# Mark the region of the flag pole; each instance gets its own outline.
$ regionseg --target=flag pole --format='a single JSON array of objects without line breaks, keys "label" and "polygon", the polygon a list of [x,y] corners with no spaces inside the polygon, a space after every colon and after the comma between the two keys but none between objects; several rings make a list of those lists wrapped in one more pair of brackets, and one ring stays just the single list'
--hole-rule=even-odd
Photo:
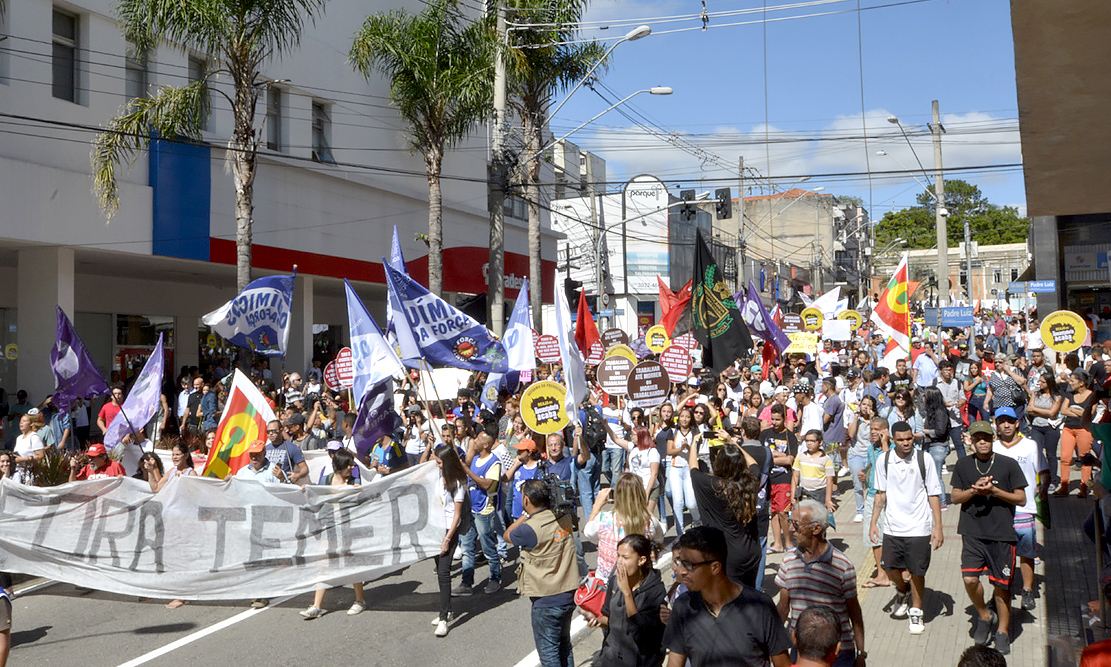
[{"label": "flag pole", "polygon": [[[443,402],[438,393],[438,390],[432,377],[431,370],[424,357],[420,357],[420,364],[427,373],[437,401],[443,411]],[[438,425],[435,421],[435,416],[427,404],[427,400],[420,396],[418,391],[418,397],[425,403],[425,408],[429,414],[429,419],[435,429],[440,441],[444,442]],[[446,422],[446,412],[444,418]]]}]

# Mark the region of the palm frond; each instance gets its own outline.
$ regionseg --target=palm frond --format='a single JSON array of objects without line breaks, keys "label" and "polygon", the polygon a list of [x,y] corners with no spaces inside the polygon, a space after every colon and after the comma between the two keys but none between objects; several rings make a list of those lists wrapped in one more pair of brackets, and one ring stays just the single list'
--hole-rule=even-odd
[{"label": "palm frond", "polygon": [[133,164],[143,149],[147,148],[152,137],[199,139],[203,121],[208,111],[207,81],[203,80],[180,87],[161,87],[154,95],[135,99],[122,109],[122,113],[108,121],[104,130],[95,137],[91,154],[93,178],[93,190],[97,197],[99,206],[109,219],[119,208],[119,195],[116,172],[120,166]]}]

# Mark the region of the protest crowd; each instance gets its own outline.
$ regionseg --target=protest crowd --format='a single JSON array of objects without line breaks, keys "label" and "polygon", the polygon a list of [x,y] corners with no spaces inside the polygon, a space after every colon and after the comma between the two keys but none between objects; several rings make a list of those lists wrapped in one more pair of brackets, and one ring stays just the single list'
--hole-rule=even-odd
[{"label": "protest crowd", "polygon": [[[947,591],[975,608],[964,665],[1004,664],[1015,630],[1011,607],[1030,610],[1043,602],[1034,563],[1040,558],[1038,522],[1052,498],[1093,492],[1093,470],[1100,467],[1091,426],[1110,421],[1111,356],[1090,341],[1065,354],[1044,343],[1036,313],[977,312],[971,327],[927,327],[905,293],[905,263],[887,290],[904,290],[894,301],[880,294],[871,319],[858,318],[831,338],[802,320],[796,332],[782,316],[733,298],[701,280],[681,291],[659,327],[637,332],[598,331],[582,297],[574,324],[567,319],[568,304],[557,304],[559,361],[538,360],[529,339],[526,367],[474,368],[451,388],[428,371],[451,355],[424,349],[425,361],[401,367],[385,363],[385,377],[356,380],[354,390],[324,376],[331,359],[316,359],[312,368],[273,375],[266,360],[218,357],[158,382],[141,424],[118,418],[136,386],[104,386],[98,398],[28,397],[2,405],[5,451],[0,454],[0,476],[18,484],[53,484],[125,476],[142,480],[157,495],[182,476],[233,477],[272,484],[355,486],[428,464],[437,466],[445,532],[433,555],[440,595],[432,633],[445,638],[455,621],[451,600],[514,588],[531,601],[531,628],[540,665],[573,666],[570,629],[574,613],[606,631],[597,665],[865,665],[874,628],[865,628],[857,587],[889,589],[889,616],[912,636],[928,632],[922,601],[931,585],[931,556],[937,549],[959,549],[964,591]],[[271,414],[256,438],[232,448],[221,427],[238,393],[262,398],[257,412]],[[862,541],[872,558],[855,563],[827,539],[831,528]],[[303,618],[313,620],[327,612],[326,587],[319,586]],[[365,611],[373,582],[356,582],[351,615]],[[726,324],[715,329],[700,301],[716,298]],[[942,531],[942,512],[959,512],[958,540]],[[386,334],[369,331],[370,339],[405,339],[392,318]],[[376,399],[390,418],[372,421],[363,407]],[[851,505],[851,526],[835,526],[834,513]],[[306,460],[320,450],[325,464],[311,472]],[[48,478],[49,458],[61,461],[59,478]],[[391,282],[408,278],[390,268]],[[526,294],[522,323],[529,330]]]}]

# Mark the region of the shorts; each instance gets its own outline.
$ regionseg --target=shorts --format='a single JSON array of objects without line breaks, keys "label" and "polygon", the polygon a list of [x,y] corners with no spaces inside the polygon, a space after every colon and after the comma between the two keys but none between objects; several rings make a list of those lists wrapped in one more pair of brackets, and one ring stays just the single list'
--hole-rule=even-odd
[{"label": "shorts", "polygon": [[770,485],[770,508],[773,513],[789,511],[791,507],[791,502],[790,493],[791,485],[789,481],[786,483],[778,483]]},{"label": "shorts", "polygon": [[962,574],[967,577],[978,577],[986,573],[989,580],[994,586],[1001,588],[1009,588],[1012,580],[1015,560],[1015,545],[1011,543],[991,540],[983,540],[968,536],[963,536],[961,563]]},{"label": "shorts", "polygon": [[0,632],[11,631],[12,606],[10,601],[5,597],[0,597]]},{"label": "shorts", "polygon": [[1016,556],[1020,557],[1033,559],[1037,557],[1037,550],[1035,520],[1035,515],[1026,513],[1016,513],[1014,520],[1014,528],[1017,536],[1016,551]]},{"label": "shorts", "polygon": [[881,566],[886,570],[905,570],[915,576],[924,576],[929,568],[932,552],[929,536],[903,537],[884,534],[882,538]]},{"label": "shorts", "polygon": [[863,517],[863,541],[865,546],[870,549],[878,547],[882,547],[883,533],[885,526],[885,510],[881,510],[880,514],[877,520],[877,527],[880,533],[880,542],[872,542],[870,535],[870,526],[872,517],[874,513],[874,495],[865,493],[865,497]]}]

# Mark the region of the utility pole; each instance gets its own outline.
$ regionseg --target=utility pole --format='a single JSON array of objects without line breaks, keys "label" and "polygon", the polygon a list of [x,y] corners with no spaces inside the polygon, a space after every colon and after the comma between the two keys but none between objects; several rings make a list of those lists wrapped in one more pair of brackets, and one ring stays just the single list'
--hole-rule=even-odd
[{"label": "utility pole", "polygon": [[[604,289],[603,278],[603,249],[607,246],[604,242],[604,231],[598,219],[595,183],[593,176],[593,161],[588,157],[585,164],[587,185],[587,193],[589,200],[590,208],[591,224],[595,232],[595,273],[596,289],[595,314],[598,318],[599,325],[602,321],[602,297]],[[589,355],[589,349],[583,353]]]},{"label": "utility pole", "polygon": [[505,319],[504,285],[504,206],[508,181],[508,163],[505,148],[507,78],[504,52],[507,47],[506,16],[506,0],[498,0],[496,8],[497,42],[495,56],[494,87],[494,110],[491,137],[491,157],[488,169],[488,210],[490,219],[488,271],[489,328],[497,336],[502,336]]},{"label": "utility pole", "polygon": [[945,202],[943,169],[942,162],[941,134],[945,131],[940,122],[939,105],[935,99],[932,103],[932,123],[930,127],[933,138],[933,146],[935,169],[935,218],[938,255],[937,259],[938,307],[945,304],[949,293],[947,247],[947,224],[946,215],[942,214]]},{"label": "utility pole", "polygon": [[739,157],[738,168],[738,205],[736,209],[738,218],[738,250],[740,263],[739,274],[739,289],[743,290],[747,290],[746,266],[747,262],[746,255],[745,226],[744,168],[744,159],[743,155]]},{"label": "utility pole", "polygon": [[964,237],[966,268],[968,302],[966,305],[971,306],[973,301],[972,280],[972,264],[971,241],[970,228],[967,214],[962,216]]}]

